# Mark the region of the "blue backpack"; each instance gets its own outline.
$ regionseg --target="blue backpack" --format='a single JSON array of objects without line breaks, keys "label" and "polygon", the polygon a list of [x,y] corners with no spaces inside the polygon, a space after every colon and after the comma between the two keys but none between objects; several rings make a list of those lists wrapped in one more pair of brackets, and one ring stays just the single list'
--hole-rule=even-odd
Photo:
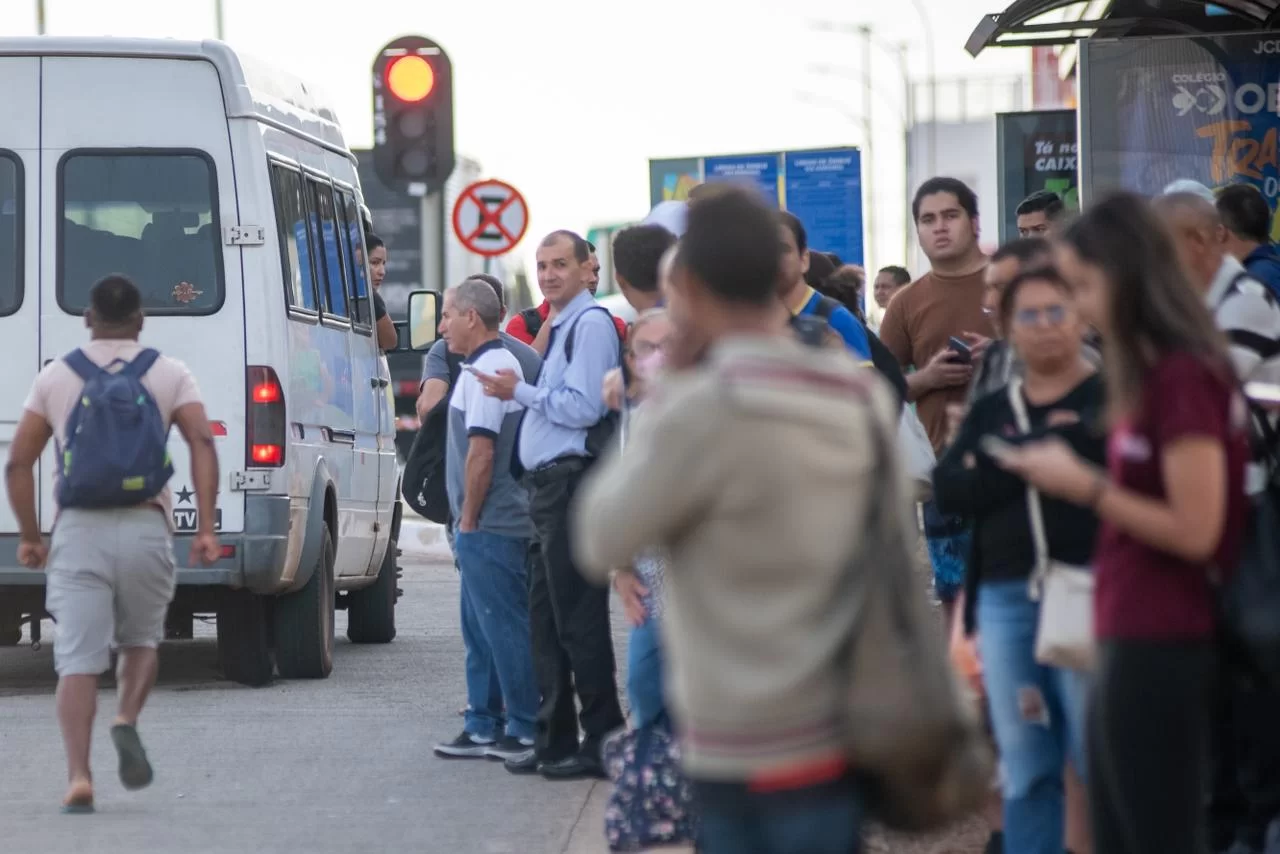
[{"label": "blue backpack", "polygon": [[59,449],[62,457],[57,498],[60,507],[100,508],[136,506],[159,494],[174,472],[167,448],[168,431],[159,408],[141,380],[160,355],[149,347],[115,373],[98,366],[78,348],[63,359],[85,382],[80,399],[67,420],[65,446]]}]

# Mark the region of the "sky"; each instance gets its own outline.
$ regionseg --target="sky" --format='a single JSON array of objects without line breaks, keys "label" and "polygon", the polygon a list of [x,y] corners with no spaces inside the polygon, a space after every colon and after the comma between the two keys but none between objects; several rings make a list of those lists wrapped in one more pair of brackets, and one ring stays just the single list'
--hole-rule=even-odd
[{"label": "sky", "polygon": [[[223,0],[225,38],[233,47],[289,70],[317,86],[332,100],[351,148],[368,147],[372,135],[370,67],[381,45],[403,34],[422,34],[439,42],[453,60],[457,150],[481,162],[486,176],[504,179],[521,190],[530,204],[530,237],[563,227],[584,231],[594,225],[639,220],[648,210],[648,158],[865,144],[859,79],[814,72],[814,63],[859,70],[860,48],[855,36],[821,32],[814,24],[870,25],[885,46],[909,43],[910,73],[918,81],[927,76],[924,25],[913,4],[815,0],[557,0],[548,4],[514,0],[446,4],[421,0],[369,0],[343,4],[301,0]],[[215,36],[214,0],[45,0],[48,34],[199,38]],[[872,150],[877,181],[875,204],[885,220],[868,260],[894,264],[894,246],[901,255],[902,188],[902,82],[895,58],[886,48],[873,51]],[[1029,72],[1029,53],[1021,49],[990,50],[974,61],[962,46],[983,13],[998,12],[1009,0],[919,0],[931,20],[939,79]],[[6,0],[0,37],[36,33],[36,0]],[[516,254],[532,254],[528,237]]]}]

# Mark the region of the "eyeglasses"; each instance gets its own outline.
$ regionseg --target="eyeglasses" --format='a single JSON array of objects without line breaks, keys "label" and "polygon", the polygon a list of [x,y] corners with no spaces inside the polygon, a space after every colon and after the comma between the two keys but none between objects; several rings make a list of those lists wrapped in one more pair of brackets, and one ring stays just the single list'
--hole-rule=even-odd
[{"label": "eyeglasses", "polygon": [[1062,305],[1052,305],[1042,308],[1031,308],[1021,309],[1015,312],[1014,319],[1015,324],[1021,326],[1039,325],[1043,322],[1051,326],[1058,326],[1065,322],[1067,315],[1067,308]]}]

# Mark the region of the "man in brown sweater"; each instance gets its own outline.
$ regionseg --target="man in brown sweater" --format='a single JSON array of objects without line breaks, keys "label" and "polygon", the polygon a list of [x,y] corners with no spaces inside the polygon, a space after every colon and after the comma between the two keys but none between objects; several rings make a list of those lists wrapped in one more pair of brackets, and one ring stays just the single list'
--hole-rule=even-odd
[{"label": "man in brown sweater", "polygon": [[874,370],[859,367],[844,349],[806,347],[777,322],[776,284],[779,258],[775,215],[748,189],[723,190],[691,207],[668,285],[667,303],[679,343],[668,356],[669,375],[654,389],[634,424],[627,454],[606,459],[584,485],[576,505],[575,546],[581,569],[599,579],[649,546],[668,550],[663,640],[670,662],[668,693],[701,814],[699,850],[711,854],[747,851],[823,854],[855,850],[860,834],[859,800],[847,766],[839,722],[846,686],[838,662],[857,610],[842,585],[868,510],[876,495],[874,430],[895,441],[898,406],[894,394]]},{"label": "man in brown sweater", "polygon": [[[983,311],[987,259],[978,245],[980,228],[976,194],[959,179],[941,177],[930,179],[919,187],[912,205],[920,244],[931,264],[931,270],[895,295],[887,310],[880,329],[880,339],[905,369],[914,369],[907,377],[909,399],[916,402],[917,412],[928,433],[936,455],[941,458],[948,433],[947,405],[964,402],[975,364],[981,360],[995,330]],[[924,504],[925,535],[934,572],[935,591],[949,613],[963,585],[964,565],[969,549],[968,530],[962,518],[942,516],[931,502]],[[954,337],[966,345],[967,359],[949,345]]]}]

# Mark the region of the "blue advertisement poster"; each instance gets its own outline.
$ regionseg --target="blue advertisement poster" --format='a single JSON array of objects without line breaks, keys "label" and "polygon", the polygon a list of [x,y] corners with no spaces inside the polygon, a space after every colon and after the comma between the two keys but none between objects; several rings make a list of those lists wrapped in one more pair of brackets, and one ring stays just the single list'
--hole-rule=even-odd
[{"label": "blue advertisement poster", "polygon": [[[1082,188],[1085,203],[1110,189],[1120,188],[1154,195],[1176,179],[1192,179],[1215,189],[1240,181],[1257,185],[1275,209],[1280,192],[1280,62],[1274,32],[1236,35],[1087,41],[1081,42],[1082,105]],[[1280,237],[1273,218],[1272,238]]]},{"label": "blue advertisement poster", "polygon": [[861,172],[860,153],[855,147],[785,153],[785,209],[796,215],[805,225],[811,250],[835,253],[846,263],[862,265],[864,261]]},{"label": "blue advertisement poster", "polygon": [[758,187],[768,200],[775,206],[779,205],[780,190],[779,183],[781,154],[776,153],[753,154],[707,157],[703,159],[703,173],[707,182],[720,181],[734,181],[751,183]]}]

